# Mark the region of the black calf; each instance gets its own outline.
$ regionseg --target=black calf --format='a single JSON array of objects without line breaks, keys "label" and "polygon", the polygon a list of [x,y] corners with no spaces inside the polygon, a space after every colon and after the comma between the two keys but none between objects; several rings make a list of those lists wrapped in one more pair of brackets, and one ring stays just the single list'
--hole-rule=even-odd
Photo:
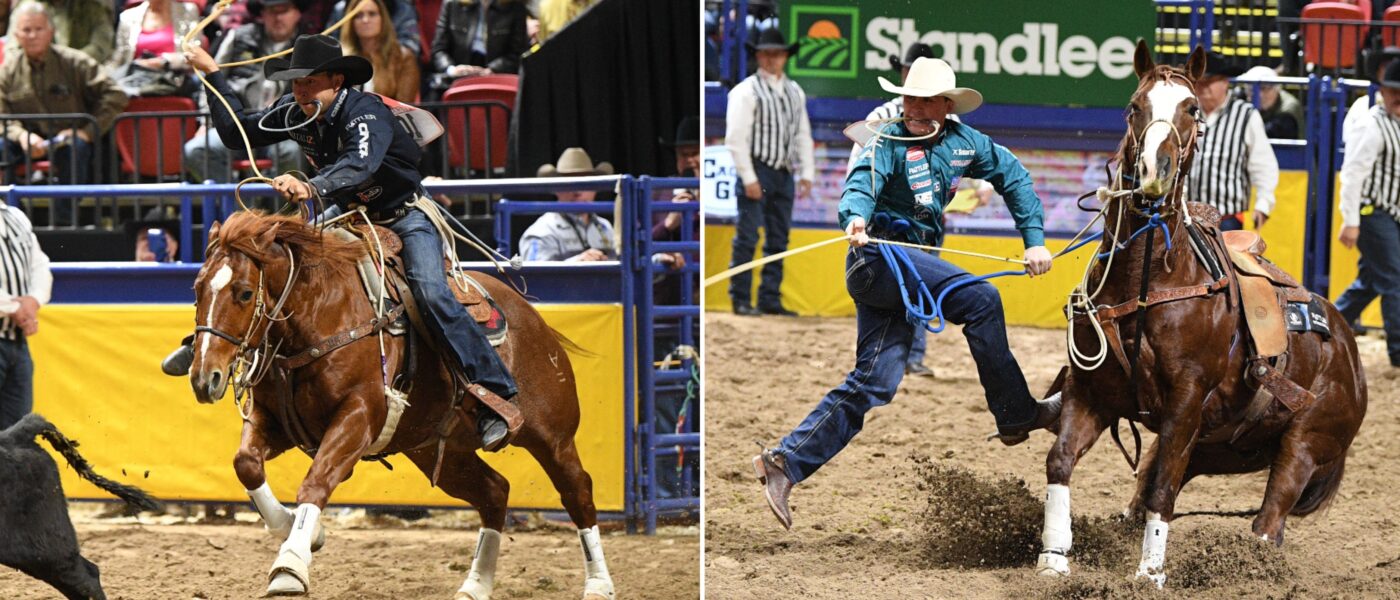
[{"label": "black calf", "polygon": [[31,413],[0,435],[0,562],[50,584],[70,600],[105,600],[97,566],[80,555],[74,529],[68,515],[66,501],[55,462],[33,439],[40,435],[64,457],[80,476],[131,504],[146,510],[158,510],[161,504],[137,488],[120,484],[97,475],[77,451],[77,443],[66,438],[42,416]]}]

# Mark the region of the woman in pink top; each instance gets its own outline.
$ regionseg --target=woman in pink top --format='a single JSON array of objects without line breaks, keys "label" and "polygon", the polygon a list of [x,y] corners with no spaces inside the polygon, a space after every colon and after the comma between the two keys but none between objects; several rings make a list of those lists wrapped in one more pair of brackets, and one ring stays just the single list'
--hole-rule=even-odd
[{"label": "woman in pink top", "polygon": [[109,75],[118,80],[127,64],[134,62],[143,67],[154,70],[172,69],[181,72],[189,71],[181,50],[176,47],[187,33],[196,27],[200,17],[197,9],[193,4],[171,0],[147,0],[123,11],[120,16],[113,55],[106,65]]}]

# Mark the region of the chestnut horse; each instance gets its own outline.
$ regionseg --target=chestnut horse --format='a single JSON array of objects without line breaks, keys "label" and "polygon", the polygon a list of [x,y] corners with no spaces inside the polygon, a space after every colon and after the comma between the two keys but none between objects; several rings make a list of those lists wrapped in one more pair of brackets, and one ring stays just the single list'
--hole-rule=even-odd
[{"label": "chestnut horse", "polygon": [[[1138,574],[1161,586],[1168,528],[1181,487],[1194,476],[1270,471],[1262,506],[1253,522],[1254,535],[1281,545],[1287,516],[1312,514],[1332,500],[1342,479],[1347,451],[1364,417],[1368,392],[1349,323],[1331,304],[1321,299],[1331,336],[1316,332],[1287,332],[1287,360],[1276,365],[1279,374],[1316,397],[1294,411],[1265,394],[1252,408],[1257,386],[1245,371],[1259,369],[1237,292],[1238,284],[1223,250],[1223,241],[1205,206],[1193,205],[1194,225],[1187,227],[1184,181],[1194,158],[1198,132],[1205,124],[1193,88],[1205,68],[1205,54],[1197,47],[1184,69],[1155,64],[1145,44],[1139,41],[1134,61],[1139,83],[1127,113],[1127,133],[1119,152],[1119,187],[1142,186],[1108,194],[1100,255],[1077,294],[1099,292],[1074,310],[1070,350],[1097,349],[1099,364],[1089,364],[1077,353],[1063,385],[1064,404],[1057,437],[1047,457],[1047,499],[1038,574],[1067,576],[1071,536],[1068,486],[1073,468],[1106,429],[1121,419],[1140,422],[1158,436],[1138,471],[1138,491],[1128,513],[1147,520]],[[1105,337],[1096,337],[1090,318],[1102,324]],[[1221,270],[1207,267],[1210,261],[1226,265]]]},{"label": "chestnut horse", "polygon": [[[337,486],[347,479],[384,430],[390,414],[385,386],[403,372],[405,352],[415,353],[416,371],[396,429],[375,456],[402,453],[449,495],[472,504],[480,513],[482,524],[471,570],[456,599],[486,600],[491,594],[508,501],[509,482],[479,457],[473,406],[453,409],[451,373],[433,348],[415,341],[410,352],[404,338],[383,334],[387,373],[382,372],[379,335],[363,333],[374,329],[375,313],[361,283],[355,262],[367,253],[362,243],[325,234],[298,218],[241,212],[211,229],[207,258],[195,281],[197,334],[190,378],[199,402],[214,403],[246,372],[258,373],[268,365],[285,365],[285,358],[322,345],[325,340],[356,328],[361,336],[348,344],[313,353],[311,362],[287,367],[283,375],[249,379],[252,406],[240,406],[245,418],[233,468],[275,538],[285,540],[269,576],[268,595],[301,595],[309,591],[311,554],[325,539],[317,518]],[[590,475],[583,469],[574,441],[580,414],[574,374],[560,337],[524,298],[496,279],[472,274],[493,296],[510,326],[510,337],[497,349],[519,385],[516,401],[526,421],[511,443],[529,451],[550,477],[579,532],[585,560],[585,598],[613,598],[613,590],[598,536]],[[298,491],[296,512],[281,506],[267,486],[263,464],[307,439],[312,441],[313,462]]]}]

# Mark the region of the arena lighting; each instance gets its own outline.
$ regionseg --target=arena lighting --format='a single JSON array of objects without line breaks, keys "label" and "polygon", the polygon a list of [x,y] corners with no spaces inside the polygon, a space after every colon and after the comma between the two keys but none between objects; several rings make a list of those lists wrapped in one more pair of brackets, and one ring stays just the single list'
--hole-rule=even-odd
[{"label": "arena lighting", "polygon": [[1087,77],[1097,68],[1103,75],[1113,79],[1123,79],[1132,76],[1134,41],[1124,36],[1111,36],[1098,43],[1084,35],[1072,35],[1060,41],[1058,23],[1023,23],[1022,32],[1000,38],[985,32],[918,31],[914,18],[877,17],[870,20],[864,32],[870,49],[864,53],[865,68],[869,70],[888,70],[888,56],[901,54],[903,48],[916,42],[926,43],[959,74],[994,74]]}]

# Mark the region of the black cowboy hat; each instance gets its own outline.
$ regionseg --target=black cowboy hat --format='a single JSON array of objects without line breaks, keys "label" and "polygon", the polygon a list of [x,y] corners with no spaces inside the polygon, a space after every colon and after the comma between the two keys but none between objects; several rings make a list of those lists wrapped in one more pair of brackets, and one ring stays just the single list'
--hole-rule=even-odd
[{"label": "black cowboy hat", "polygon": [[1383,76],[1379,84],[1383,87],[1394,89],[1400,89],[1400,61],[1391,61],[1385,68]]},{"label": "black cowboy hat", "polygon": [[1211,52],[1207,57],[1204,74],[1202,75],[1202,79],[1206,79],[1214,77],[1221,77],[1232,78],[1237,77],[1245,72],[1245,68],[1240,66],[1231,59],[1222,54]]},{"label": "black cowboy hat", "polygon": [[930,45],[922,43],[914,43],[907,48],[902,61],[895,55],[888,55],[891,70],[899,70],[905,67],[910,67],[919,57],[935,58]]},{"label": "black cowboy hat", "polygon": [[1396,58],[1400,58],[1400,47],[1394,46],[1388,46],[1371,55],[1369,63],[1370,67],[1367,72],[1370,76],[1374,76],[1377,71],[1383,68]]},{"label": "black cowboy hat", "polygon": [[305,11],[307,7],[309,0],[248,0],[246,7],[249,16],[255,19],[259,17],[263,9],[267,7],[291,4],[300,11]]},{"label": "black cowboy hat", "polygon": [[745,44],[750,51],[775,50],[782,50],[790,54],[796,53],[798,47],[798,43],[788,44],[782,33],[775,27],[762,30],[757,37],[757,43],[750,42]]},{"label": "black cowboy hat", "polygon": [[296,39],[290,60],[278,57],[267,61],[264,68],[267,79],[274,81],[287,81],[322,72],[342,73],[346,77],[345,85],[360,85],[372,79],[373,68],[370,62],[363,57],[343,55],[339,42],[330,36],[322,35],[302,35]]},{"label": "black cowboy hat", "polygon": [[696,116],[687,116],[682,119],[678,125],[672,141],[668,142],[663,141],[662,144],[666,146],[674,147],[690,145],[698,145],[701,143],[700,136],[700,119]]}]

